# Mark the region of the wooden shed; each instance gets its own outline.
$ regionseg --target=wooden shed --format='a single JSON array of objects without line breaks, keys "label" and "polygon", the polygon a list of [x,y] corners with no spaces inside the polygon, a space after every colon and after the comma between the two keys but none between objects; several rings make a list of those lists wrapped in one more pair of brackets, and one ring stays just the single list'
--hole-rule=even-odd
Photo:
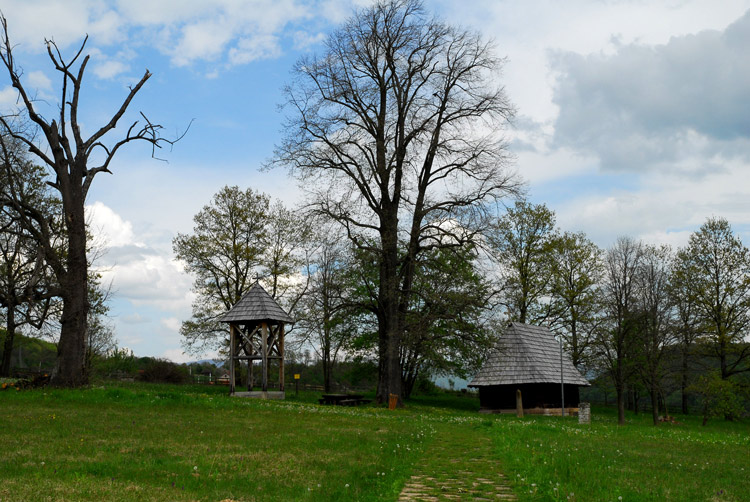
[{"label": "wooden shed", "polygon": [[564,385],[564,394],[566,414],[574,414],[578,412],[579,398],[579,387],[590,385],[573,364],[568,356],[560,353],[560,347],[549,328],[513,322],[509,324],[499,338],[498,342],[481,369],[468,386],[479,389],[480,407],[482,412],[516,413],[517,400],[517,391],[521,391],[524,413],[560,414],[562,409],[562,388]]},{"label": "wooden shed", "polygon": [[[238,396],[283,399],[285,395],[284,382],[284,323],[290,323],[294,321],[264,289],[257,281],[251,288],[219,321],[228,323],[230,328],[230,394]],[[235,392],[235,369],[244,361],[248,366],[248,392]],[[279,391],[268,392],[269,361],[277,361],[279,372]],[[253,361],[261,361],[261,391],[253,392]]]}]

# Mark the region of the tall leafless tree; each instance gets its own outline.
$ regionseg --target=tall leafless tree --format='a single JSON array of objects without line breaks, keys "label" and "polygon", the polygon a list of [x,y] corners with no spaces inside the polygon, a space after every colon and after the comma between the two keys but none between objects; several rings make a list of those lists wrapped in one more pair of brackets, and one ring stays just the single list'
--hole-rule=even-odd
[{"label": "tall leafless tree", "polygon": [[671,249],[667,246],[644,246],[637,279],[638,285],[637,299],[638,323],[637,346],[634,352],[638,372],[650,395],[651,400],[653,425],[659,425],[659,398],[662,394],[662,384],[666,376],[667,370],[665,362],[666,351],[673,342],[674,307],[669,291],[670,270],[672,257]]},{"label": "tall leafless tree", "polygon": [[605,275],[602,289],[608,322],[603,325],[599,331],[597,339],[598,352],[612,379],[617,395],[618,423],[624,426],[625,398],[626,383],[635,370],[632,362],[632,355],[637,327],[636,309],[637,289],[637,276],[643,257],[643,245],[629,237],[621,237],[607,252],[605,260]]},{"label": "tall leafless tree", "polygon": [[59,192],[62,203],[66,253],[60,256],[53,245],[45,215],[37,207],[19,200],[2,200],[3,205],[12,205],[42,248],[46,261],[52,269],[60,286],[58,291],[63,303],[57,361],[52,377],[53,384],[61,386],[80,386],[87,382],[85,367],[85,349],[89,306],[88,285],[87,236],[84,209],[87,194],[95,176],[103,172],[110,173],[109,166],[120,148],[133,141],[144,141],[151,144],[154,149],[173,142],[160,137],[161,127],[151,122],[141,113],[142,120],[132,122],[122,138],[106,141],[107,134],[114,130],[136,95],[152,74],[147,70],[138,82],[130,88],[124,100],[108,122],[87,137],[83,135],[79,121],[79,109],[84,76],[90,56],[83,54],[88,36],[84,40],[76,54],[67,62],[53,40],[46,40],[47,54],[62,79],[57,117],[46,119],[37,109],[33,93],[26,89],[22,79],[23,72],[16,62],[13,45],[9,37],[7,20],[0,15],[0,59],[12,86],[17,92],[20,105],[15,117],[21,116],[34,126],[29,130],[19,130],[13,126],[14,119],[7,115],[0,117],[1,132],[22,143],[54,175],[49,184]]},{"label": "tall leafless tree", "polygon": [[352,304],[352,293],[357,284],[351,280],[352,271],[356,266],[346,240],[336,228],[331,229],[329,225],[320,225],[317,230],[315,240],[316,247],[309,261],[307,275],[309,279],[309,288],[300,303],[301,308],[294,328],[299,328],[298,340],[303,343],[310,343],[322,363],[324,388],[326,392],[332,391],[332,372],[339,356],[353,337],[353,333],[356,329],[354,320],[357,307]]},{"label": "tall leafless tree", "polygon": [[379,276],[377,307],[380,369],[377,399],[383,403],[391,393],[401,397],[400,347],[407,308],[412,292],[416,259],[423,250],[444,246],[459,246],[472,239],[487,215],[489,203],[518,189],[517,181],[508,169],[505,145],[497,134],[514,113],[502,89],[493,83],[502,61],[494,56],[492,47],[476,34],[457,29],[429,17],[419,0],[382,0],[358,12],[328,38],[324,55],[303,58],[294,66],[296,81],[285,89],[290,119],[272,165],[288,166],[309,188],[312,208],[342,224],[353,244],[377,257]]}]

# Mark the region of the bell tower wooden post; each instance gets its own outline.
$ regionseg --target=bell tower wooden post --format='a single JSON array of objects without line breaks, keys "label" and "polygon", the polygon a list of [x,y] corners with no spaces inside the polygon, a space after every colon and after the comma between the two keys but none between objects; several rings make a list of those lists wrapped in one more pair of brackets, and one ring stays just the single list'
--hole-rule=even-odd
[{"label": "bell tower wooden post", "polygon": [[233,394],[235,391],[235,368],[236,334],[236,328],[234,323],[230,323],[230,383],[229,381],[230,389],[230,394]]},{"label": "bell tower wooden post", "polygon": [[285,391],[284,372],[284,324],[280,322],[279,329],[279,357],[280,355],[279,364],[279,390],[283,392]]},{"label": "bell tower wooden post", "polygon": [[267,393],[268,387],[268,330],[268,326],[267,322],[263,321],[261,325],[262,353],[262,391]]}]

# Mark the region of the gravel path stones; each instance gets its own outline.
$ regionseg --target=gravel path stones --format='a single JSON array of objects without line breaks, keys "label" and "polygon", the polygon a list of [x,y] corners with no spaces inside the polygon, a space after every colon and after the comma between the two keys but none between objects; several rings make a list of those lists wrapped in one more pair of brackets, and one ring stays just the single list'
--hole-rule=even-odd
[{"label": "gravel path stones", "polygon": [[454,428],[442,434],[439,433],[425,451],[423,458],[415,467],[415,471],[400,493],[399,502],[425,502],[459,500],[486,501],[495,501],[516,500],[507,480],[499,470],[498,462],[492,451],[492,442],[490,438],[480,435],[475,431],[470,434],[457,433]]}]

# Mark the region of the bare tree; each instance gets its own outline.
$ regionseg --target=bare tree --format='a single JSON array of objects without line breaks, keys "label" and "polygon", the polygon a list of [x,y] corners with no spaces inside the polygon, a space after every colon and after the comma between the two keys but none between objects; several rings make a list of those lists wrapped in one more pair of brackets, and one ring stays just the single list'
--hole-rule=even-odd
[{"label": "bare tree", "polygon": [[24,117],[33,127],[25,132],[14,128],[12,117],[6,116],[0,117],[2,132],[23,144],[45,166],[51,170],[54,180],[47,182],[59,192],[62,203],[66,253],[60,256],[53,245],[48,222],[39,208],[19,200],[3,200],[3,204],[12,206],[22,216],[21,221],[41,246],[45,259],[53,271],[59,284],[58,294],[63,303],[58,357],[52,377],[53,384],[63,386],[80,386],[87,382],[85,367],[85,350],[89,306],[88,287],[87,235],[84,207],[88,192],[95,176],[103,172],[110,173],[109,166],[120,148],[133,141],[146,141],[155,149],[166,143],[174,143],[161,137],[161,126],[151,122],[141,113],[142,121],[133,121],[122,138],[109,142],[105,139],[116,127],[136,95],[152,74],[147,70],[138,82],[130,88],[124,100],[108,122],[88,137],[83,136],[78,117],[83,79],[90,56],[82,56],[88,36],[73,57],[67,62],[55,42],[46,39],[47,53],[55,69],[62,78],[57,118],[46,119],[37,109],[34,96],[26,89],[22,80],[22,71],[14,58],[14,47],[9,38],[6,18],[0,15],[0,58],[13,88],[17,91],[20,108],[16,114]]},{"label": "bare tree", "polygon": [[638,273],[637,311],[637,346],[635,352],[637,370],[650,395],[652,407],[653,425],[659,425],[659,399],[662,394],[662,383],[666,376],[665,353],[673,340],[673,318],[674,312],[672,300],[669,294],[669,284],[672,253],[668,246],[654,247],[645,245]]},{"label": "bare tree", "polygon": [[637,292],[637,274],[643,258],[643,245],[639,242],[627,237],[620,237],[612,248],[607,251],[605,262],[605,276],[602,290],[604,295],[605,308],[608,322],[600,328],[597,338],[597,346],[598,352],[613,382],[617,395],[618,423],[624,426],[625,397],[626,383],[635,370],[631,356],[637,328],[637,320],[635,315]]},{"label": "bare tree", "polygon": [[324,388],[326,392],[330,392],[332,387],[332,370],[346,344],[351,342],[354,323],[352,292],[356,285],[351,279],[351,269],[356,266],[340,233],[325,226],[319,226],[316,240],[317,245],[308,267],[309,288],[300,303],[301,307],[296,326],[300,328],[300,333],[297,337],[300,342],[309,343],[322,362]]},{"label": "bare tree", "polygon": [[699,306],[691,296],[693,286],[697,281],[695,275],[698,271],[691,265],[688,255],[684,250],[680,250],[673,261],[670,276],[670,299],[675,308],[676,322],[675,329],[680,355],[680,368],[681,410],[683,414],[689,414],[688,397],[691,380],[691,369],[694,364],[693,359],[695,344],[700,334],[701,318],[699,314],[700,310]]},{"label": "bare tree", "polygon": [[286,88],[287,107],[293,111],[273,164],[288,166],[309,188],[312,208],[342,225],[353,245],[376,256],[379,275],[377,306],[380,369],[377,399],[385,402],[390,394],[402,396],[399,355],[407,308],[411,297],[417,256],[425,250],[443,246],[459,246],[472,239],[484,222],[491,202],[517,190],[517,182],[508,170],[504,144],[496,135],[513,113],[502,89],[492,85],[493,73],[503,62],[494,56],[491,47],[476,34],[456,29],[429,17],[418,0],[382,0],[358,12],[328,38],[323,56],[302,58],[294,67],[297,80]]}]

